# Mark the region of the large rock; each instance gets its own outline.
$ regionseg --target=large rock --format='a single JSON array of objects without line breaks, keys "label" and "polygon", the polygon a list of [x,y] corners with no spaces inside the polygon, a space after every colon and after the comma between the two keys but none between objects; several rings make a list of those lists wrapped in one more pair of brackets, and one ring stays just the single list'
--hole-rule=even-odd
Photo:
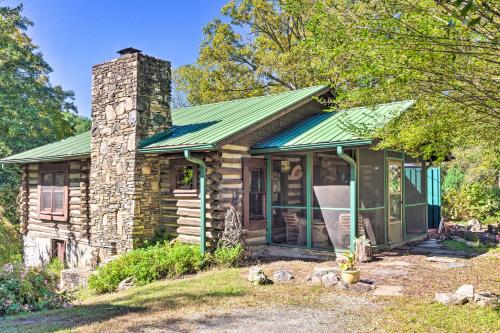
[{"label": "large rock", "polygon": [[294,277],[292,273],[288,270],[278,270],[273,272],[273,280],[277,282],[290,282]]},{"label": "large rock", "polygon": [[456,295],[458,294],[452,293],[436,293],[435,297],[436,301],[442,304],[447,305],[459,305],[463,304],[467,302],[467,297]]},{"label": "large rock", "polygon": [[313,271],[309,277],[308,277],[307,281],[314,284],[318,284],[322,283],[322,279],[324,275],[331,274],[335,274],[336,270],[334,268],[324,267],[314,267]]},{"label": "large rock", "polygon": [[134,278],[132,277],[128,277],[120,282],[117,289],[118,291],[122,291],[131,288],[133,285],[134,287]]},{"label": "large rock", "polygon": [[365,282],[361,281],[355,284],[348,285],[348,290],[352,291],[365,292],[371,291],[375,289],[375,285]]},{"label": "large rock", "polygon": [[468,230],[472,231],[473,232],[480,232],[482,228],[482,226],[480,222],[476,219],[475,218],[470,220],[469,219],[467,226]]},{"label": "large rock", "polygon": [[262,268],[258,266],[254,266],[249,269],[248,281],[252,282],[257,285],[261,285],[270,284],[274,283],[267,277]]},{"label": "large rock", "polygon": [[338,279],[335,273],[331,272],[327,274],[322,276],[321,279],[322,282],[325,287],[331,287],[337,284],[338,280]]},{"label": "large rock", "polygon": [[496,305],[500,303],[500,296],[497,295],[493,293],[487,292],[476,292],[474,295],[473,300],[476,304],[482,307],[490,305]]},{"label": "large rock", "polygon": [[455,295],[458,297],[465,297],[467,300],[472,301],[474,297],[474,286],[469,284],[465,284],[460,287],[455,291]]}]

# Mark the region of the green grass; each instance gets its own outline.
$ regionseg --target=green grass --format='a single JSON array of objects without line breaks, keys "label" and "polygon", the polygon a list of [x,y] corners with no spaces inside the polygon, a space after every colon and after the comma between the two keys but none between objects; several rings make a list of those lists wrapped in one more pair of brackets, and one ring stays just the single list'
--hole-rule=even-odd
[{"label": "green grass", "polygon": [[387,318],[384,329],[388,332],[475,332],[500,332],[500,313],[499,308],[487,307],[482,308],[474,305],[468,304],[460,306],[447,306],[437,303],[413,299],[407,297],[396,301],[384,311]]},{"label": "green grass", "polygon": [[444,242],[443,240],[443,245],[446,249],[450,250],[461,251],[472,252],[487,253],[485,252],[492,253],[500,253],[500,248],[496,246],[491,246],[485,245],[478,241],[473,242],[475,246],[468,246],[463,242],[452,240],[445,240]]},{"label": "green grass", "polygon": [[224,298],[225,302],[234,297],[243,297],[252,286],[239,276],[239,271],[232,269],[223,271],[213,271],[184,279],[159,281],[144,286],[132,288],[124,292],[94,296],[81,290],[79,295],[83,300],[82,304],[75,307],[7,317],[0,320],[0,332],[4,333],[19,332],[28,333],[73,331],[78,328],[83,331],[94,332],[94,328],[88,328],[88,325],[97,325],[102,321],[113,320],[120,316],[141,315],[161,309],[172,312],[175,316],[175,311],[188,312],[207,305],[219,302]]}]

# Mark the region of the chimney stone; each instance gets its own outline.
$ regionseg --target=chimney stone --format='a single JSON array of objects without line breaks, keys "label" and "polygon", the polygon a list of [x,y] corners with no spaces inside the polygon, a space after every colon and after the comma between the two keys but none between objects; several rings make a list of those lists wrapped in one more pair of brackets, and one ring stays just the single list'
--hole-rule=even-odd
[{"label": "chimney stone", "polygon": [[157,181],[154,174],[146,175],[142,173],[146,158],[137,151],[140,141],[160,131],[168,130],[172,125],[170,108],[171,82],[170,62],[142,54],[139,50],[128,48],[120,51],[121,57],[93,67],[92,74],[92,124],[90,188],[91,245],[100,251],[99,256],[103,258],[103,252],[114,252],[121,253],[133,248],[135,243],[139,240],[144,223],[149,223],[155,214],[145,207],[142,199],[147,193],[146,187],[150,187],[150,183]]}]

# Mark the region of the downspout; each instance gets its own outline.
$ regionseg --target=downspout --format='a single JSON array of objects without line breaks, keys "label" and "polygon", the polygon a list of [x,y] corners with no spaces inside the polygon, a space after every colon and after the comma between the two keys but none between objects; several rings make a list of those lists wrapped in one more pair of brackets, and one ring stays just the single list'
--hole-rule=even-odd
[{"label": "downspout", "polygon": [[337,155],[344,160],[350,165],[350,250],[355,251],[356,226],[357,222],[357,214],[356,191],[356,164],[355,160],[348,155],[344,153],[343,146],[337,146]]},{"label": "downspout", "polygon": [[206,165],[204,161],[200,159],[191,156],[191,151],[187,150],[184,150],[184,155],[187,160],[194,163],[198,165],[200,170],[199,183],[200,212],[200,251],[202,256],[204,257],[206,250]]}]

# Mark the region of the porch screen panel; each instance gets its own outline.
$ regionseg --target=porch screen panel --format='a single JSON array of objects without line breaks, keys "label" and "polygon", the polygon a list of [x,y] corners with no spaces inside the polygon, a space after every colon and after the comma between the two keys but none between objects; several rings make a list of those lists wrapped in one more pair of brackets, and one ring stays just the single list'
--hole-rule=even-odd
[{"label": "porch screen panel", "polygon": [[360,234],[364,234],[370,240],[372,245],[384,245],[385,241],[385,185],[384,152],[374,150],[367,148],[359,148],[358,165],[359,213],[358,229]]},{"label": "porch screen panel", "polygon": [[272,197],[272,243],[285,244],[297,246],[306,246],[307,238],[306,232],[307,228],[306,217],[306,195],[305,191],[306,175],[306,156],[302,154],[287,154],[285,155],[273,156],[271,181]]},{"label": "porch screen panel", "polygon": [[425,233],[426,231],[426,190],[425,165],[423,161],[407,156],[405,156],[404,171],[405,201],[405,211],[404,215],[406,223],[406,230],[407,238],[412,238]]},{"label": "porch screen panel", "polygon": [[318,248],[329,248],[337,250],[344,250],[349,248],[350,228],[350,167],[348,163],[337,156],[336,152],[319,152],[313,154],[313,177],[312,181],[313,205],[312,228],[312,246]]}]

